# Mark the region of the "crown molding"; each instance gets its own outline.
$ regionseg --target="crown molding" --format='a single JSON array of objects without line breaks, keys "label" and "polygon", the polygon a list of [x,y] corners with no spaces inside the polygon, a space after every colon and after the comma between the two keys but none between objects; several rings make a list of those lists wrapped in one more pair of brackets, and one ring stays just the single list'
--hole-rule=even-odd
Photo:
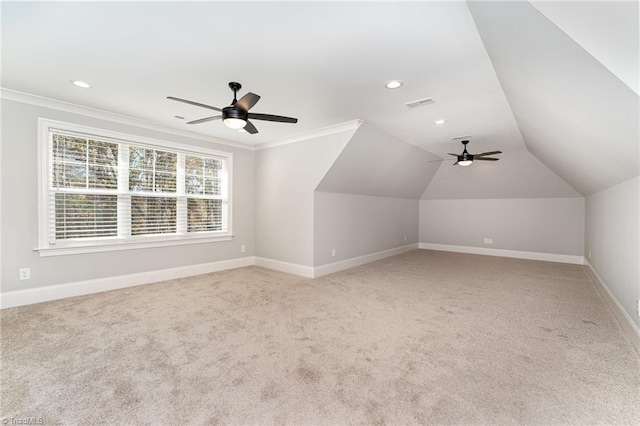
[{"label": "crown molding", "polygon": [[181,130],[176,129],[160,124],[120,114],[49,98],[4,88],[0,88],[0,98],[8,100],[57,110],[110,121],[175,135],[232,147],[250,150],[255,150],[254,146],[224,139],[216,138]]},{"label": "crown molding", "polygon": [[322,128],[297,135],[293,137],[274,142],[255,145],[254,150],[261,150],[275,147],[304,141],[320,137],[353,130],[353,131],[357,130],[363,121],[359,119],[358,119]]}]

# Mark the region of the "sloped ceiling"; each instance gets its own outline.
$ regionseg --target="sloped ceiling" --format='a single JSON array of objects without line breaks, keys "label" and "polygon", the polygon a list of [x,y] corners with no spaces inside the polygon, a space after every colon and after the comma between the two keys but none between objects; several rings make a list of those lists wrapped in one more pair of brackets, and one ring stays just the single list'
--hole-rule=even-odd
[{"label": "sloped ceiling", "polygon": [[523,147],[519,149],[510,149],[505,151],[499,156],[502,160],[495,162],[487,162],[477,161],[468,167],[452,166],[453,161],[443,162],[424,193],[421,199],[484,199],[582,197],[579,193],[549,169]]},{"label": "sloped ceiling", "polygon": [[[525,2],[469,2],[469,7],[507,99],[510,105],[528,150],[559,176],[584,195],[592,194],[637,176],[640,170],[639,151],[639,99],[637,94],[593,56],[529,3]],[[574,6],[574,12],[580,14],[581,1]]]},{"label": "sloped ceiling", "polygon": [[[518,196],[556,196],[573,193],[562,182],[543,194],[541,188],[554,179],[521,152],[524,146],[551,170],[583,195],[601,190],[638,175],[638,2],[448,1],[389,2],[257,2],[219,1],[211,2],[2,2],[2,87],[111,112],[182,130],[253,146],[274,143],[358,118],[389,134],[388,145],[399,146],[394,136],[438,155],[461,151],[455,136],[472,135],[472,153],[500,149],[504,154],[493,170],[476,165],[465,170],[443,163],[429,196],[443,196],[445,192],[484,198],[497,196],[495,189],[476,186],[486,171],[494,170],[501,178],[502,197],[522,191]],[[378,148],[375,136],[368,149],[357,134],[320,187],[335,191],[417,198],[424,193],[417,188],[431,179],[439,163],[423,163],[421,171],[413,170],[415,160],[429,155],[422,151],[406,163],[389,165],[397,153]],[[263,96],[255,111],[299,117],[298,125],[259,122],[259,135],[240,133],[215,122],[192,126],[185,122],[206,116],[206,110],[166,100],[168,94],[223,107],[232,98],[226,82],[237,80],[244,84],[241,94],[250,90]],[[518,187],[523,170],[533,181],[537,175],[545,185]],[[410,110],[405,103],[432,96],[435,103]],[[69,79],[87,79],[94,87],[85,91],[69,84]],[[399,90],[384,89],[384,81],[397,78],[405,81]],[[386,181],[374,174],[391,171],[403,176]],[[417,185],[403,185],[410,171],[416,171]],[[337,170],[352,163],[356,171]],[[446,125],[434,125],[437,119],[447,119]],[[446,176],[452,180],[448,186],[440,181]],[[523,161],[521,168],[506,161]],[[360,158],[369,158],[370,171]]]},{"label": "sloped ceiling", "polygon": [[638,53],[640,49],[639,30],[639,1],[584,1],[580,2],[556,1],[537,1],[528,1],[546,17],[599,61],[635,92],[640,95],[640,76],[639,57]]},{"label": "sloped ceiling", "polygon": [[428,163],[432,160],[439,160],[436,156],[380,130],[368,123],[362,123],[317,187],[315,191],[355,194],[398,198],[419,199],[435,173],[440,163]]},{"label": "sloped ceiling", "polygon": [[[503,146],[523,144],[465,1],[425,1],[411,2],[379,1],[203,1],[115,2],[111,1],[55,2],[1,2],[2,84],[4,88],[107,111],[182,130],[253,146],[278,142],[359,118],[408,142],[438,154],[447,152],[453,135],[473,134],[478,144],[499,141]],[[262,121],[254,123],[260,132],[252,135],[227,128],[219,121],[190,125],[186,122],[215,114],[205,109],[167,100],[165,96],[176,96],[219,107],[226,106],[232,100],[228,81],[242,82],[241,96],[249,91],[262,96],[252,112],[279,114],[299,118],[295,125]],[[429,97],[436,102],[420,108],[408,109],[405,103]],[[94,87],[85,91],[69,84],[70,79],[85,80]],[[403,79],[404,85],[395,91],[383,86],[390,79]],[[444,127],[433,124],[438,119],[448,120]]]}]

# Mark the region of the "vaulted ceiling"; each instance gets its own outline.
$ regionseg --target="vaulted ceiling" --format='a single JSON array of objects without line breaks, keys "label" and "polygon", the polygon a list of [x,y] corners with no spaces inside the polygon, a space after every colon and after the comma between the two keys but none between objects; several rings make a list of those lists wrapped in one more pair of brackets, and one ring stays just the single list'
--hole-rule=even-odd
[{"label": "vaulted ceiling", "polygon": [[[461,150],[455,136],[471,135],[473,152],[501,149],[504,157],[494,175],[489,181],[516,182],[521,171],[543,170],[549,191],[531,187],[529,193],[555,196],[591,193],[638,175],[638,2],[441,2],[40,2],[2,2],[2,88],[77,104],[251,146],[280,141],[357,118],[394,137],[442,157]],[[253,111],[296,116],[298,125],[255,122],[261,133],[250,135],[227,129],[220,121],[188,126],[186,121],[211,115],[207,110],[166,100],[166,96],[175,96],[221,107],[232,101],[228,81],[242,82],[242,94],[251,91],[263,96]],[[481,198],[511,196],[515,185],[497,194],[494,188],[467,194],[459,182],[479,182],[487,167],[451,167],[444,161],[432,182],[434,192]],[[384,88],[385,81],[399,78],[406,84],[395,91]],[[411,109],[405,103],[431,97],[435,103]],[[93,87],[84,91],[68,83],[74,79],[88,81]],[[446,125],[433,124],[437,119],[447,120]],[[554,183],[558,176],[569,184]]]},{"label": "vaulted ceiling", "polygon": [[[578,9],[582,2],[574,6],[576,15],[588,17],[574,27],[567,25],[571,34],[565,32],[537,9],[527,2],[507,2],[503,3],[471,2],[469,6],[528,150],[568,183],[585,195],[604,189],[637,176],[640,171],[639,99],[637,94],[638,70],[638,2],[586,5],[584,11]],[[596,13],[604,17],[592,33],[601,34],[604,26],[611,33],[620,35],[620,47],[610,45],[613,51],[619,49],[628,56],[604,56],[606,52],[593,48],[593,55],[577,42],[587,40],[584,26],[592,23]],[[618,12],[610,15],[622,17],[619,28],[609,19],[606,10]],[[540,9],[556,16],[555,6],[538,3]],[[624,25],[629,19],[627,15],[635,16],[635,29],[630,25]],[[567,15],[558,13],[556,22],[563,22]],[[635,51],[626,48],[635,41]],[[635,81],[630,77],[635,66]],[[603,44],[607,37],[597,37]],[[610,43],[618,39],[611,36]],[[618,72],[612,72],[605,64]]]}]

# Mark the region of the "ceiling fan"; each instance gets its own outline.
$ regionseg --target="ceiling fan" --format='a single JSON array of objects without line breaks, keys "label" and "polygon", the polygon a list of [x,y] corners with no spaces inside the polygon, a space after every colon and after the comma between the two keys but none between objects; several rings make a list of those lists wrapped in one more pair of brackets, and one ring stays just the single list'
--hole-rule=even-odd
[{"label": "ceiling fan", "polygon": [[260,96],[250,92],[246,94],[238,100],[237,97],[237,91],[241,89],[241,84],[236,82],[230,82],[228,87],[234,92],[234,97],[230,105],[221,109],[216,107],[192,101],[171,96],[168,96],[167,99],[217,111],[222,113],[222,115],[207,117],[189,122],[186,124],[198,124],[210,121],[221,119],[228,128],[239,130],[243,130],[251,134],[255,134],[259,132],[249,119],[288,123],[297,123],[297,118],[275,115],[248,112],[259,100]]},{"label": "ceiling fan", "polygon": [[[463,144],[464,148],[463,152],[460,154],[447,153],[450,155],[457,157],[457,161],[452,165],[459,165],[465,167],[471,165],[475,161],[497,161],[500,159],[498,158],[487,157],[491,155],[501,154],[501,151],[494,151],[486,152],[478,154],[472,154],[468,153],[467,148],[468,140],[464,140],[460,142]],[[431,161],[429,162],[434,162],[445,161],[443,160],[439,160]]]}]

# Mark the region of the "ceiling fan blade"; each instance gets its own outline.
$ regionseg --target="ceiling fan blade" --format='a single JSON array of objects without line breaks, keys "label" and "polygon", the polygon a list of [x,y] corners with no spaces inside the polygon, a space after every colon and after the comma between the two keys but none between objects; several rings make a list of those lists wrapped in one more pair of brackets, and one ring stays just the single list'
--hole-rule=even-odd
[{"label": "ceiling fan blade", "polygon": [[223,111],[221,109],[216,107],[196,102],[179,98],[168,96],[167,99],[184,103],[200,107],[214,110],[219,112]]},{"label": "ceiling fan blade", "polygon": [[457,157],[459,154],[448,153],[448,155],[451,155]]},{"label": "ceiling fan blade", "polygon": [[215,120],[220,119],[223,117],[221,116],[211,116],[213,117],[208,117],[192,121],[185,123],[188,124],[198,124],[206,122]]},{"label": "ceiling fan blade", "polygon": [[276,122],[293,123],[297,123],[298,119],[289,117],[275,115],[265,114],[253,113],[249,113],[248,118],[252,119],[268,121]]},{"label": "ceiling fan blade", "polygon": [[481,161],[497,161],[500,159],[498,158],[494,158],[478,157],[474,157],[474,161],[480,160]]},{"label": "ceiling fan blade", "polygon": [[244,128],[243,129],[247,132],[251,134],[255,134],[259,132],[258,131],[254,125],[249,121],[248,120]]},{"label": "ceiling fan blade", "polygon": [[458,164],[458,161],[457,161],[452,165],[454,166]]},{"label": "ceiling fan blade", "polygon": [[249,92],[237,101],[235,105],[238,106],[244,110],[247,111],[253,107],[259,100],[260,96],[253,93]]},{"label": "ceiling fan blade", "polygon": [[448,159],[442,159],[438,160],[431,160],[427,162],[429,163],[435,162],[450,161],[449,159]]},{"label": "ceiling fan blade", "polygon": [[481,156],[485,156],[499,154],[503,153],[500,151],[492,151],[490,152],[486,152],[478,154],[475,154],[476,157]]}]

